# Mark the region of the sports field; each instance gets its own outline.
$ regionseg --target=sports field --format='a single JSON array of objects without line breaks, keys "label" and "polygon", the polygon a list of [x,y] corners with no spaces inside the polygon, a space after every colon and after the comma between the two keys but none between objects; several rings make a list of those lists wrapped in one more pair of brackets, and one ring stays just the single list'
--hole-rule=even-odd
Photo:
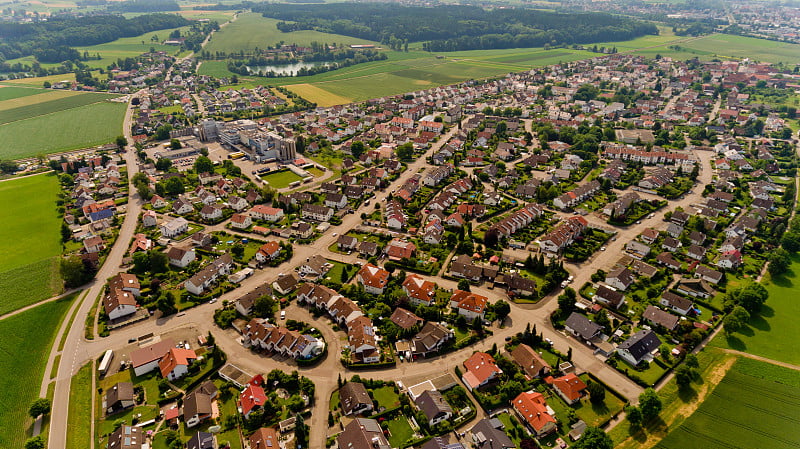
[{"label": "sports field", "polygon": [[282,41],[286,44],[308,45],[314,42],[333,44],[375,44],[373,42],[351,37],[308,30],[284,33],[278,30],[276,26],[279,20],[264,17],[257,13],[244,13],[239,15],[237,19],[224,27],[214,34],[204,49],[211,52],[222,51],[228,53],[241,50],[252,50],[256,48],[266,49],[267,46],[272,46]]},{"label": "sports field", "polygon": [[769,297],[760,314],[752,317],[748,326],[743,330],[727,338],[721,333],[712,341],[710,345],[742,351],[784,362],[800,365],[800,351],[797,350],[796,343],[800,337],[800,303],[797,299],[800,294],[800,256],[794,256],[789,274],[778,279],[773,280],[765,285],[769,293]]},{"label": "sports field", "polygon": [[748,359],[739,359],[704,403],[684,422],[667,435],[656,447],[662,449],[695,448],[699,447],[718,448],[768,448],[772,449],[795,448],[800,447],[800,433],[797,424],[800,413],[800,373],[786,368]]},{"label": "sports field", "polygon": [[0,182],[0,222],[4,224],[0,228],[0,293],[0,315],[49,297],[61,290],[58,272],[58,257],[61,251],[59,236],[60,218],[56,211],[56,201],[59,187],[56,175],[46,174]]},{"label": "sports field", "polygon": [[61,300],[45,304],[6,319],[0,321],[0,389],[3,393],[0,397],[0,448],[21,448],[29,436],[32,421],[26,413],[30,404],[39,394],[40,384],[55,335],[71,304],[76,295],[71,295]]},{"label": "sports field", "polygon": [[268,182],[271,187],[278,189],[287,187],[293,182],[303,180],[300,176],[287,169],[288,170],[282,170],[266,174],[261,176],[261,178]]}]

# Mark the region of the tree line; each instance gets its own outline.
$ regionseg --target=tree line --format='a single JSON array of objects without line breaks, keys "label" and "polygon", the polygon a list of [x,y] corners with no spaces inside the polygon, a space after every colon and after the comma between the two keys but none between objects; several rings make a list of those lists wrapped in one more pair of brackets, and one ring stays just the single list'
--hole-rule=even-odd
[{"label": "tree line", "polygon": [[400,7],[390,4],[362,4],[341,3],[317,5],[256,4],[252,6],[253,11],[268,17],[295,23],[283,23],[282,31],[313,30],[344,35],[386,43],[395,42],[394,48],[399,48],[398,42],[422,42],[425,49],[431,51],[449,51],[479,49],[491,49],[553,45],[583,44],[613,40],[626,40],[648,34],[659,34],[655,25],[604,13],[561,13],[518,8],[487,10],[474,6]]}]

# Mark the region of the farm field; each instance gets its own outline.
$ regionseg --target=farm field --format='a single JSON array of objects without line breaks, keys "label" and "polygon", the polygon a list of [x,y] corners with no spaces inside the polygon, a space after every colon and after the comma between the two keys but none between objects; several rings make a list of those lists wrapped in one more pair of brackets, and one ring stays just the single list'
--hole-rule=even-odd
[{"label": "farm field", "polygon": [[[60,324],[76,295],[71,295],[58,301],[48,303],[0,321],[0,389],[3,393],[0,410],[0,448],[20,448],[29,436],[32,421],[27,414],[28,405],[39,395],[40,380],[43,376],[50,348],[53,343],[55,335]],[[25,357],[19,357],[19,348],[26,348]]]},{"label": "farm field", "polygon": [[796,299],[800,292],[800,256],[793,256],[793,262],[787,275],[777,279],[773,279],[765,285],[769,293],[769,297],[758,316],[752,317],[747,327],[727,338],[721,332],[710,344],[714,346],[738,350],[780,361],[795,364],[800,364],[800,353],[793,344],[800,336],[800,322],[796,319],[800,312],[800,304]]},{"label": "farm field", "polygon": [[37,301],[45,299],[60,290],[60,276],[58,272],[58,255],[62,252],[59,238],[60,219],[57,214],[55,203],[59,189],[58,181],[55,175],[38,175],[0,183],[0,204],[5,205],[0,212],[0,220],[4,224],[0,230],[0,291],[5,292],[0,300],[0,315]]},{"label": "farm field", "polygon": [[777,449],[798,447],[800,443],[800,433],[796,429],[797,418],[800,414],[800,378],[794,370],[747,359],[739,359],[708,398],[683,424],[676,428],[655,447],[662,449],[697,447],[767,447]]},{"label": "farm field", "polygon": [[0,85],[0,104],[5,105],[11,100],[22,98],[27,96],[36,95],[42,93],[39,90],[22,87],[12,86],[6,86]]},{"label": "farm field", "polygon": [[[85,62],[89,67],[100,68],[105,68],[115,61],[119,58],[135,57],[143,53],[148,52],[152,48],[156,51],[164,51],[172,55],[176,55],[180,52],[180,47],[161,44],[169,35],[172,31],[176,30],[186,31],[190,27],[180,27],[149,32],[139,36],[121,38],[111,42],[85,47],[75,47],[80,53],[87,52],[92,56],[99,52],[101,59],[97,60],[90,60]],[[150,40],[155,36],[157,40]]]},{"label": "farm field", "polygon": [[126,107],[125,103],[99,102],[0,125],[0,141],[4,144],[0,152],[0,158],[13,159],[94,146],[110,142],[120,134]]},{"label": "farm field", "polygon": [[312,42],[346,44],[368,44],[373,42],[351,37],[308,30],[284,33],[277,29],[276,25],[279,20],[264,17],[257,13],[242,13],[237,19],[214,34],[204,49],[213,52],[219,51],[230,52],[242,50],[248,51],[258,47],[263,49],[276,44],[281,41],[288,44],[308,45]]},{"label": "farm field", "polygon": [[715,34],[707,36],[679,45],[683,47],[705,52],[713,56],[717,56],[741,58],[750,58],[761,61],[773,63],[784,62],[795,63],[800,53],[800,44],[785,43],[741,36],[722,34]]},{"label": "farm field", "polygon": [[55,91],[42,89],[41,94],[0,102],[0,125],[44,115],[51,114],[96,103],[103,102],[108,99],[118,96],[100,93],[82,93],[70,91]]},{"label": "farm field", "polygon": [[65,74],[52,75],[41,77],[22,78],[11,80],[4,80],[0,82],[5,85],[20,86],[30,86],[39,88],[43,87],[43,82],[58,83],[56,82],[66,81],[68,82],[75,81],[75,73],[67,73]]}]

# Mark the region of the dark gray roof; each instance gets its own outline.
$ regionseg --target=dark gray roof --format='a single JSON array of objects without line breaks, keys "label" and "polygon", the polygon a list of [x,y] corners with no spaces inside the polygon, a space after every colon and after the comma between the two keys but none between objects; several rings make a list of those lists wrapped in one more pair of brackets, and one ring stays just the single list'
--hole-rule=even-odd
[{"label": "dark gray roof", "polygon": [[679,319],[680,318],[652,305],[649,305],[646,309],[642,316],[642,318],[671,330],[677,326]]},{"label": "dark gray roof", "polygon": [[427,390],[415,399],[415,403],[420,410],[424,413],[426,417],[430,420],[447,413],[452,414],[453,410],[438,390]]},{"label": "dark gray roof", "polygon": [[339,389],[340,402],[345,415],[349,415],[360,406],[364,404],[372,405],[372,401],[365,387],[362,383],[354,382],[348,382]]},{"label": "dark gray roof", "polygon": [[503,424],[496,418],[491,419],[481,419],[470,431],[481,449],[513,449],[516,447],[507,435],[503,429]]},{"label": "dark gray roof", "polygon": [[618,349],[625,349],[638,361],[647,354],[660,347],[661,343],[656,334],[651,330],[641,330],[632,336],[627,340],[618,346]]},{"label": "dark gray roof", "polygon": [[585,339],[588,340],[599,334],[603,328],[599,325],[590,321],[586,316],[573,312],[567,319],[565,322],[565,326],[571,329]]},{"label": "dark gray roof", "polygon": [[210,433],[197,431],[187,442],[186,445],[186,449],[215,449],[214,435]]}]

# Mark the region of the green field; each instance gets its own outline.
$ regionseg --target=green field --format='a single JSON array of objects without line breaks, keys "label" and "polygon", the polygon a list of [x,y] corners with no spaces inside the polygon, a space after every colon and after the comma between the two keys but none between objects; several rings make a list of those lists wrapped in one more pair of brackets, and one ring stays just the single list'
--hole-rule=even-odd
[{"label": "green field", "polygon": [[351,37],[308,30],[284,33],[278,30],[276,26],[279,20],[264,17],[257,13],[243,13],[234,21],[224,27],[220,31],[215,33],[204,49],[211,52],[222,51],[228,53],[241,50],[252,50],[257,47],[263,49],[276,44],[281,41],[287,44],[309,45],[311,42],[345,44],[368,44],[373,42]]},{"label": "green field", "polygon": [[0,102],[5,102],[9,100],[26,97],[32,95],[40,94],[42,91],[36,89],[32,89],[23,87],[9,86],[0,86]]},{"label": "green field", "polygon": [[[111,42],[85,47],[77,47],[76,49],[82,53],[86,51],[93,57],[96,52],[100,54],[101,60],[91,60],[85,62],[89,67],[105,68],[120,58],[136,57],[143,53],[148,52],[152,48],[156,51],[164,51],[172,55],[177,55],[181,47],[164,45],[160,43],[167,39],[170,33],[175,30],[187,31],[190,27],[178,27],[180,28],[167,29],[150,32],[139,36],[121,38]],[[155,42],[150,40],[154,37],[158,38]]]},{"label": "green field", "polygon": [[800,415],[800,375],[794,370],[747,359],[739,359],[712,393],[686,421],[667,435],[656,447],[662,449],[698,447],[733,447],[750,448],[761,447],[770,449],[793,448],[800,446],[800,434],[797,427],[797,420]]},{"label": "green field", "polygon": [[94,146],[110,142],[120,134],[127,104],[112,102],[100,102],[14,122],[0,125],[0,140],[3,144],[0,150],[0,158],[20,158],[29,157],[39,154],[51,153]]},{"label": "green field", "polygon": [[749,58],[764,62],[775,63],[782,62],[794,64],[798,62],[800,51],[800,44],[793,44],[740,36],[721,34],[714,34],[680,45],[692,49],[705,52],[713,56],[741,58]]},{"label": "green field", "polygon": [[3,225],[0,229],[0,289],[3,293],[0,303],[0,315],[51,296],[60,290],[60,277],[58,273],[58,255],[62,252],[59,238],[60,218],[57,213],[55,203],[59,189],[57,178],[53,175],[38,175],[25,178],[0,182],[0,204],[5,205],[0,211],[0,221]]},{"label": "green field", "polygon": [[61,300],[48,303],[0,321],[0,392],[0,448],[21,448],[28,437],[32,421],[27,414],[28,405],[39,395],[40,383],[43,376],[50,348],[53,343],[57,330],[69,307],[76,295],[71,295]]},{"label": "green field", "polygon": [[87,363],[72,377],[70,388],[69,410],[67,431],[66,448],[73,449],[79,449],[90,447],[91,435],[90,427],[87,423],[91,422],[92,396],[92,363]]},{"label": "green field", "polygon": [[[18,101],[12,100],[7,100],[7,102],[0,103],[0,126],[13,122],[55,113],[88,105],[101,102],[118,96],[101,93],[83,93],[64,96],[57,91],[48,91],[43,89],[40,93],[44,95],[37,95],[26,97],[25,100],[35,100],[22,105],[8,109],[2,109],[3,103],[13,102],[18,103]],[[45,101],[33,102],[40,99]]]},{"label": "green field", "polygon": [[800,337],[800,322],[797,318],[800,314],[800,301],[796,301],[800,291],[800,256],[794,256],[790,271],[786,276],[773,280],[765,285],[769,293],[769,297],[760,314],[752,317],[748,326],[743,330],[727,338],[721,333],[712,341],[710,345],[738,350],[781,361],[794,364],[800,364],[800,353],[794,344]]},{"label": "green field", "polygon": [[268,182],[271,187],[278,189],[284,188],[289,186],[293,182],[302,180],[302,178],[288,169],[269,173],[261,176],[264,180]]}]

